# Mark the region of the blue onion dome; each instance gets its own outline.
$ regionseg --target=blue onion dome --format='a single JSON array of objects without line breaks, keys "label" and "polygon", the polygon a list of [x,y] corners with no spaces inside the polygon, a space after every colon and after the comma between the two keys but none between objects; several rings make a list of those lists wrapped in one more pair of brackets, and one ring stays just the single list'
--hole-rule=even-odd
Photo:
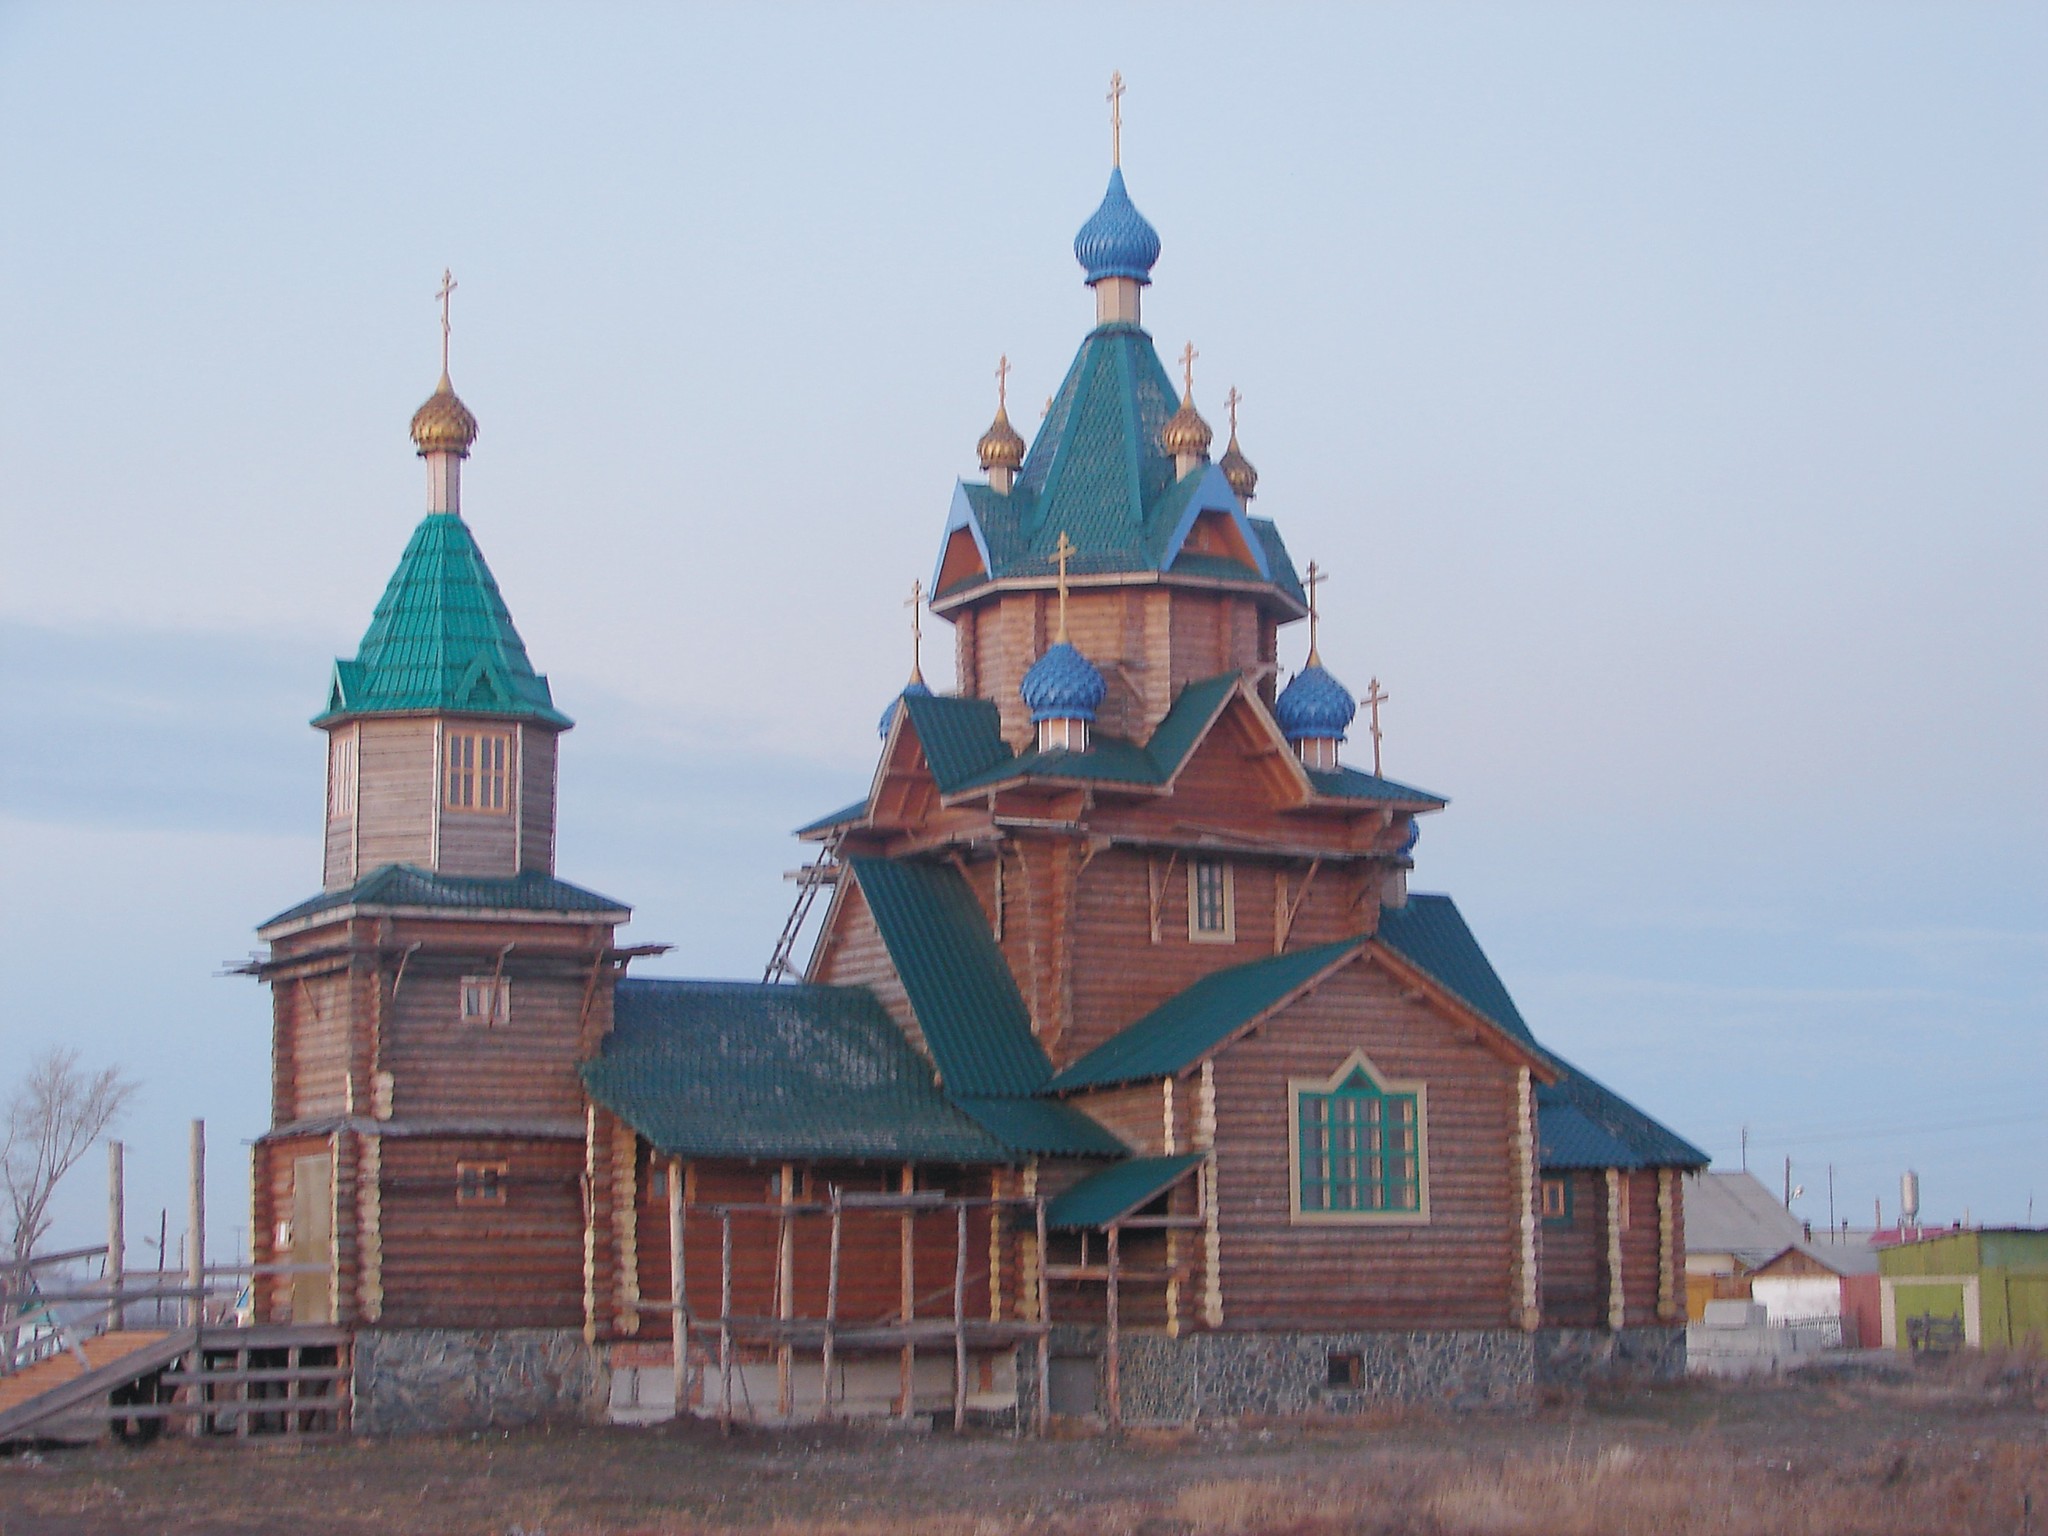
[{"label": "blue onion dome", "polygon": [[931,691],[921,677],[914,677],[897,696],[891,700],[882,713],[879,722],[878,733],[881,738],[886,740],[897,713],[902,706],[900,701],[906,696],[931,697]]},{"label": "blue onion dome", "polygon": [[1092,722],[1106,695],[1106,684],[1099,670],[1072,644],[1061,640],[1050,647],[1026,673],[1018,689],[1034,723],[1049,719],[1078,719]]},{"label": "blue onion dome", "polygon": [[1347,689],[1313,657],[1308,665],[1294,677],[1276,700],[1274,715],[1289,743],[1307,739],[1343,740],[1356,712],[1356,703]]},{"label": "blue onion dome", "polygon": [[1088,285],[1110,278],[1127,278],[1149,285],[1149,273],[1159,258],[1161,247],[1158,234],[1130,201],[1119,166],[1112,173],[1103,201],[1075,236],[1074,253],[1085,272]]}]

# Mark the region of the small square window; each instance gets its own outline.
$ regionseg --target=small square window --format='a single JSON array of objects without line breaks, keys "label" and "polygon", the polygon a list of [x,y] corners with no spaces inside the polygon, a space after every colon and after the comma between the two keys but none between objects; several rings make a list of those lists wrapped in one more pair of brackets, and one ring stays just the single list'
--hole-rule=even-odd
[{"label": "small square window", "polygon": [[500,976],[471,976],[463,978],[461,985],[461,1019],[468,1023],[479,1023],[489,1026],[503,1026],[510,1022],[510,980]]},{"label": "small square window", "polygon": [[1189,938],[1196,942],[1233,942],[1235,938],[1233,868],[1225,861],[1196,859],[1189,863]]},{"label": "small square window", "polygon": [[1543,1178],[1541,1185],[1541,1214],[1545,1223],[1555,1226],[1564,1226],[1570,1223],[1572,1211],[1571,1193],[1568,1181],[1563,1178]]},{"label": "small square window", "polygon": [[505,1204],[508,1163],[457,1162],[457,1204]]},{"label": "small square window", "polygon": [[444,740],[444,808],[449,810],[501,814],[508,810],[511,745],[510,733],[465,731],[448,733]]},{"label": "small square window", "polygon": [[1349,1352],[1331,1352],[1327,1358],[1327,1387],[1334,1389],[1359,1389],[1365,1385],[1364,1363],[1362,1354]]}]

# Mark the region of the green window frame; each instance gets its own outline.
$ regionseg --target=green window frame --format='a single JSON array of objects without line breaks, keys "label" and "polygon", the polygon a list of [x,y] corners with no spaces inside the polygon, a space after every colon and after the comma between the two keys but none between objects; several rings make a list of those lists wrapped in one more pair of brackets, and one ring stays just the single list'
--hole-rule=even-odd
[{"label": "green window frame", "polygon": [[1293,1083],[1291,1139],[1294,1153],[1294,1214],[1303,1221],[1427,1220],[1425,1098],[1421,1084],[1383,1084],[1358,1056],[1325,1083]]}]

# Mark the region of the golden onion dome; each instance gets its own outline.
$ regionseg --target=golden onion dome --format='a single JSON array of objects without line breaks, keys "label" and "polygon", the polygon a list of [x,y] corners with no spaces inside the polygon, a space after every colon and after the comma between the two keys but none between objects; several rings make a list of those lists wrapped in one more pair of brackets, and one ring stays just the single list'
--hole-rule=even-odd
[{"label": "golden onion dome", "polygon": [[977,449],[981,466],[984,471],[999,469],[1015,470],[1021,467],[1026,453],[1026,442],[1011,424],[1004,406],[1000,405],[991,425],[978,442]]},{"label": "golden onion dome", "polygon": [[1242,501],[1250,501],[1255,495],[1258,476],[1256,469],[1240,449],[1236,435],[1234,431],[1225,452],[1219,462],[1219,466],[1232,489]]},{"label": "golden onion dome", "polygon": [[465,458],[479,433],[476,418],[454,393],[449,376],[444,371],[434,392],[416,411],[411,422],[410,433],[421,456],[439,452],[450,452]]},{"label": "golden onion dome", "polygon": [[1212,430],[1196,410],[1189,394],[1184,393],[1180,406],[1164,425],[1161,434],[1161,443],[1166,452],[1176,457],[1185,455],[1205,459],[1213,440]]}]

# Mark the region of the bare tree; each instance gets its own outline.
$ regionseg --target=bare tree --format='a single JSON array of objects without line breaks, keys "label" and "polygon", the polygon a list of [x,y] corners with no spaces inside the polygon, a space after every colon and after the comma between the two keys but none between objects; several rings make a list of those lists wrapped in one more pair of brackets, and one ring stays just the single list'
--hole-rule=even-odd
[{"label": "bare tree", "polygon": [[129,1103],[137,1087],[111,1067],[90,1075],[80,1068],[76,1050],[52,1047],[37,1056],[6,1107],[4,1124],[0,1124],[0,1196],[4,1196],[12,1259],[19,1262],[28,1260],[51,1224],[50,1206],[58,1184]]}]

